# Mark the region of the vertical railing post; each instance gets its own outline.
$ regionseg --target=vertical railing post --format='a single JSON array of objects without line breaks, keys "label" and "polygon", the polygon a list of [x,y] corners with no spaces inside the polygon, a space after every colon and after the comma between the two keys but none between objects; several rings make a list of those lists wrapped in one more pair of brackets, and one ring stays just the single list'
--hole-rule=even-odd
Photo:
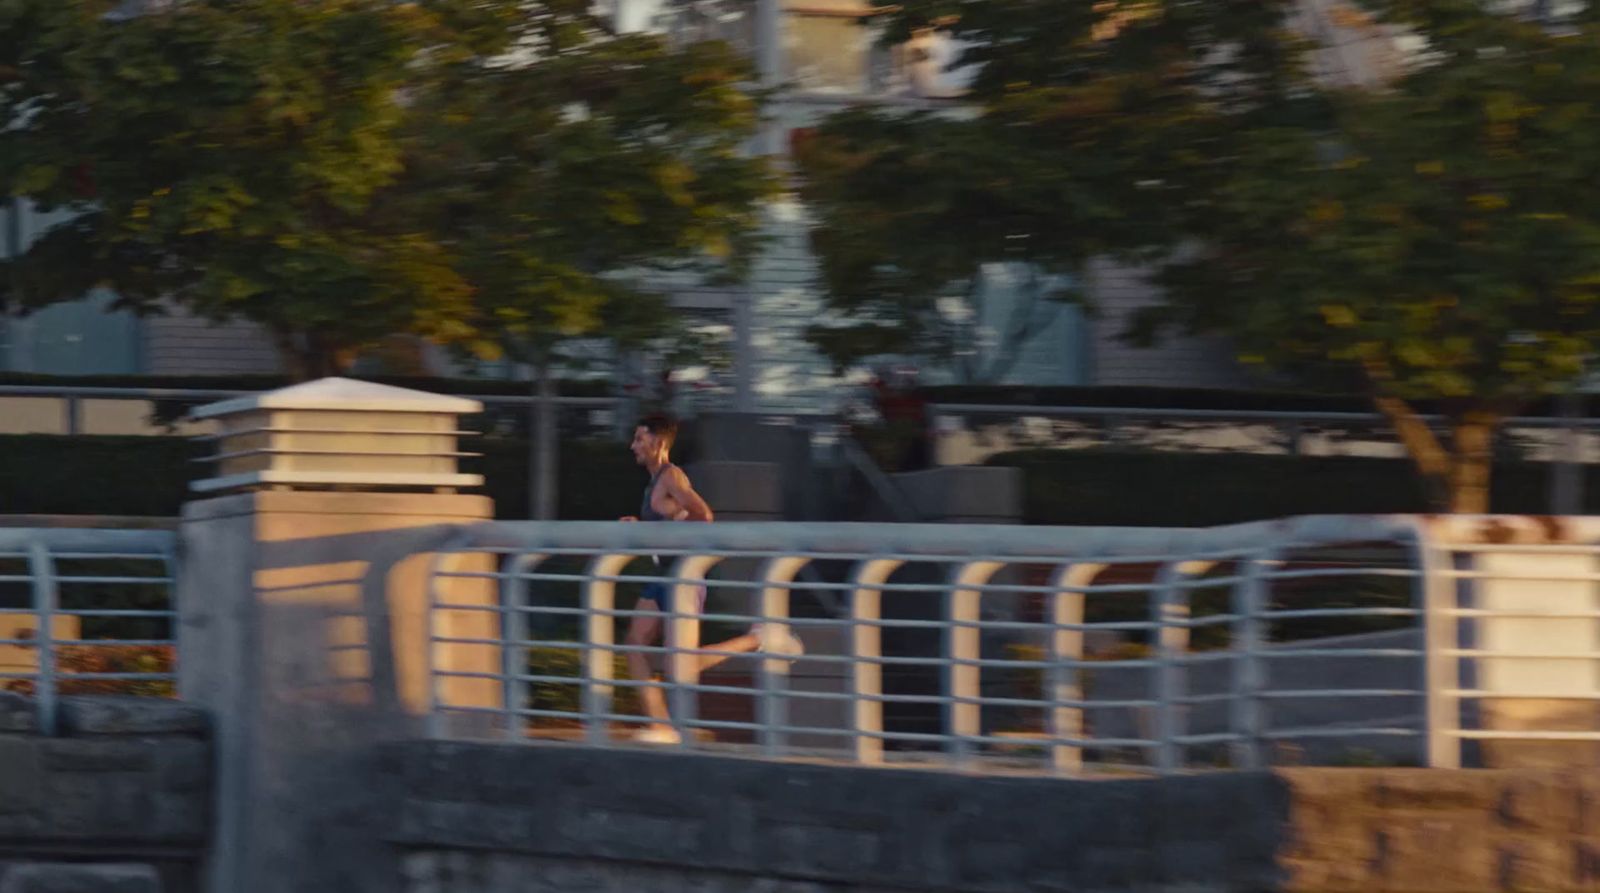
[{"label": "vertical railing post", "polygon": [[181,561],[179,555],[179,542],[176,537],[171,537],[158,553],[165,573],[169,615],[169,628],[173,645],[171,670],[176,697],[186,701],[190,696],[183,667],[188,640],[185,624],[181,622],[182,615],[179,597],[179,575],[181,571]]},{"label": "vertical railing post", "polygon": [[1191,616],[1188,590],[1181,584],[1190,577],[1203,572],[1211,565],[1207,562],[1179,561],[1164,565],[1157,576],[1151,614],[1157,626],[1157,660],[1155,685],[1157,706],[1156,723],[1156,766],[1160,772],[1174,772],[1182,766],[1183,746],[1179,739],[1185,734],[1185,720],[1187,685],[1187,657],[1190,635],[1189,620]]},{"label": "vertical railing post", "polygon": [[[763,752],[771,757],[781,754],[787,745],[788,707],[787,697],[790,661],[771,657],[759,660],[761,693],[757,708],[759,725],[758,740]],[[809,558],[785,556],[766,561],[759,572],[761,581],[759,620],[764,634],[780,636],[787,632],[790,613],[790,585]]]},{"label": "vertical railing post", "polygon": [[670,603],[665,635],[669,686],[667,699],[672,722],[686,744],[690,741],[697,713],[697,696],[702,658],[697,652],[701,644],[700,589],[704,586],[706,572],[720,560],[718,556],[688,555],[677,561],[672,572],[673,582],[670,586],[669,597]]},{"label": "vertical railing post", "polygon": [[1051,765],[1058,774],[1074,774],[1082,769],[1082,742],[1085,738],[1083,701],[1085,694],[1080,680],[1083,669],[1084,622],[1086,589],[1105,568],[1105,564],[1082,563],[1066,565],[1059,570],[1051,592],[1049,666],[1045,678],[1048,707],[1047,726],[1051,741]]},{"label": "vertical railing post", "polygon": [[[614,578],[620,575],[634,556],[623,554],[601,554],[591,562],[584,590],[585,647],[583,651],[584,682],[583,705],[588,743],[596,745],[607,743],[609,739],[609,717],[613,712],[613,700],[615,673],[616,607]],[[634,688],[642,697],[645,689]],[[633,680],[648,683],[652,680]]]},{"label": "vertical railing post", "polygon": [[1278,550],[1269,549],[1242,559],[1232,593],[1232,611],[1236,618],[1233,623],[1233,688],[1230,703],[1230,727],[1237,739],[1231,743],[1233,769],[1257,769],[1263,766],[1264,712],[1261,697],[1267,686],[1266,667],[1261,655],[1266,639],[1262,626],[1261,615],[1267,603],[1265,575],[1269,567],[1275,567],[1279,560]]},{"label": "vertical railing post", "polygon": [[439,672],[439,655],[442,626],[440,619],[441,613],[439,591],[441,576],[449,553],[442,551],[434,555],[426,584],[427,597],[425,601],[427,638],[425,667],[427,675],[427,713],[424,724],[428,738],[441,739],[447,737],[447,728],[444,716],[446,699],[441,689],[442,681]]},{"label": "vertical railing post", "polygon": [[946,646],[946,728],[950,738],[947,748],[958,765],[971,759],[975,740],[982,736],[981,675],[981,587],[988,584],[1004,563],[995,561],[975,561],[961,565],[954,573],[948,599]]},{"label": "vertical railing post", "polygon": [[530,707],[530,687],[525,678],[528,674],[528,649],[525,643],[529,640],[528,596],[531,589],[526,574],[545,556],[534,554],[525,554],[513,557],[501,582],[502,633],[501,640],[502,672],[505,677],[504,702],[506,713],[505,733],[508,740],[519,740],[526,736],[523,711]]},{"label": "vertical railing post", "polygon": [[75,436],[82,434],[82,406],[81,399],[75,395],[68,395],[63,398],[64,427],[66,435]]},{"label": "vertical railing post", "polygon": [[1425,765],[1434,768],[1460,768],[1462,762],[1460,728],[1459,659],[1456,653],[1460,640],[1457,615],[1457,582],[1453,574],[1454,554],[1433,542],[1429,532],[1419,529],[1414,546],[1418,575],[1414,596],[1422,617],[1423,647],[1423,682],[1425,706]]},{"label": "vertical railing post", "polygon": [[854,755],[856,762],[871,765],[882,764],[884,754],[884,739],[881,630],[881,587],[904,562],[894,559],[869,559],[859,564],[852,581],[850,643],[851,664],[852,726],[854,733]]},{"label": "vertical railing post", "polygon": [[36,687],[39,732],[48,737],[58,733],[58,701],[55,644],[55,618],[58,608],[58,589],[53,558],[47,545],[41,541],[35,540],[29,544],[28,556],[35,614],[40,626],[37,635],[39,662]]}]

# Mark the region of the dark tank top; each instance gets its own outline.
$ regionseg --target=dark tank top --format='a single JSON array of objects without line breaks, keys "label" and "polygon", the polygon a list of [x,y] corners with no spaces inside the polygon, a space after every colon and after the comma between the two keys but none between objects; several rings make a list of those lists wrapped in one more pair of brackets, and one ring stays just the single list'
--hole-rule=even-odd
[{"label": "dark tank top", "polygon": [[664,521],[669,519],[654,509],[652,497],[656,485],[662,473],[673,467],[671,463],[666,463],[652,476],[643,493],[642,502],[638,517],[640,521]]},{"label": "dark tank top", "polygon": [[[656,485],[662,473],[672,467],[671,463],[666,463],[652,476],[644,491],[640,511],[638,516],[640,521],[667,521],[666,517],[654,509],[652,497]],[[660,567],[662,563],[660,556],[654,556],[650,558],[656,566]]]}]

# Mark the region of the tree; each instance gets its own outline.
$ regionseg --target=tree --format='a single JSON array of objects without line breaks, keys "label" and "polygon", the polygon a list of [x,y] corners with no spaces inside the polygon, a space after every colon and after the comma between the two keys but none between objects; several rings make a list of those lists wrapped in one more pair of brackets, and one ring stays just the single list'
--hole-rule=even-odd
[{"label": "tree", "polygon": [[248,318],[271,330],[299,378],[336,373],[358,348],[403,331],[485,352],[511,349],[540,367],[559,340],[599,332],[624,340],[650,337],[670,321],[663,296],[637,285],[667,267],[737,267],[753,244],[755,207],[770,185],[762,164],[739,151],[760,116],[743,62],[718,43],[671,47],[658,38],[611,36],[581,0],[324,0],[184,0],[135,17],[107,17],[110,0],[18,0],[0,13],[8,64],[0,67],[1,112],[14,122],[0,171],[12,195],[80,212],[9,264],[8,302],[33,308],[109,284],[127,307],[151,312],[168,300],[215,319]]},{"label": "tree", "polygon": [[[1600,339],[1600,108],[1600,26],[1592,3],[1558,26],[1451,0],[1376,0],[1369,4],[1381,23],[1408,28],[1424,47],[1394,82],[1365,90],[1330,91],[1332,114],[1316,125],[1248,127],[1219,164],[1229,171],[1189,230],[1198,248],[1163,272],[1169,307],[1145,329],[1171,324],[1230,333],[1247,359],[1280,369],[1343,375],[1364,385],[1449,510],[1487,512],[1493,437],[1499,425],[1531,400],[1572,386]],[[1419,400],[1439,406],[1448,421],[1444,437],[1418,415]]]},{"label": "tree", "polygon": [[472,325],[494,349],[534,368],[541,409],[534,428],[536,517],[553,514],[555,494],[552,370],[564,341],[601,335],[621,348],[637,347],[681,330],[666,298],[670,284],[742,275],[756,247],[760,204],[777,186],[765,160],[745,150],[760,124],[761,99],[746,61],[724,42],[702,41],[676,45],[651,35],[611,36],[590,13],[588,0],[522,3],[514,51],[464,55],[443,75],[441,89],[427,98],[427,119],[443,123],[416,164],[423,196],[440,213],[440,240],[459,260],[458,268],[475,293]]},{"label": "tree", "polygon": [[297,378],[335,373],[356,348],[397,330],[454,338],[470,306],[470,290],[439,242],[414,220],[393,212],[392,198],[406,171],[402,138],[408,112],[405,94],[440,34],[438,21],[424,6],[363,0],[187,0],[139,15],[112,15],[121,7],[107,0],[20,0],[4,5],[0,39],[11,57],[0,72],[0,113],[10,122],[0,172],[10,195],[76,213],[71,222],[52,228],[8,267],[7,303],[25,309],[77,297],[93,286],[110,285],[126,308],[155,313],[167,300],[214,319],[249,318],[268,328]]},{"label": "tree", "polygon": [[[1053,211],[1047,191],[1019,194],[1006,181],[1040,181],[1048,174],[1006,154],[987,129],[929,112],[898,116],[853,109],[829,119],[804,145],[802,196],[817,220],[810,237],[820,263],[826,303],[835,319],[810,326],[806,337],[841,369],[874,357],[897,354],[931,358],[948,365],[962,383],[989,383],[1001,380],[1019,358],[1019,349],[1077,295],[1067,278],[1079,258],[1036,249],[1033,234],[1048,226]],[[1002,291],[1010,292],[1010,306],[997,309]]]},{"label": "tree", "polygon": [[[1533,398],[1571,386],[1595,348],[1600,300],[1600,113],[1592,104],[1600,78],[1600,10],[1594,2],[1561,4],[1563,20],[1534,19],[1512,5],[1446,0],[1368,0],[1343,14],[1405,33],[1418,48],[1391,80],[1356,89],[1313,81],[1308,73],[1305,42],[1289,31],[1288,4],[1181,0],[909,2],[898,20],[907,29],[959,13],[952,32],[975,46],[963,62],[980,66],[969,124],[941,124],[990,147],[965,181],[1006,211],[1038,194],[1049,210],[1022,225],[1032,250],[1061,264],[1105,252],[1158,266],[1168,300],[1137,319],[1130,336],[1143,340],[1177,327],[1231,335],[1244,359],[1315,382],[1362,386],[1389,420],[1421,472],[1437,486],[1439,505],[1458,511],[1487,511],[1492,440],[1500,423]],[[1447,420],[1443,437],[1417,411],[1420,404],[1438,407]],[[965,231],[984,232],[991,218],[974,211]]]},{"label": "tree", "polygon": [[[804,196],[818,219],[813,235],[829,309],[840,319],[813,327],[810,338],[840,366],[877,354],[911,354],[951,361],[966,380],[993,381],[1005,375],[1019,348],[1064,302],[1083,299],[1074,287],[1089,260],[1106,255],[1138,256],[1169,245],[1175,219],[1208,172],[1201,159],[1207,143],[1226,139],[1230,125],[1280,101],[1296,62],[1279,32],[1284,2],[1092,2],[1088,0],[967,1],[913,0],[885,18],[886,40],[900,41],[925,28],[942,28],[969,47],[956,64],[975,68],[973,86],[960,108],[926,112],[855,108],[828,119],[803,145]],[[990,316],[984,273],[1009,269],[1018,285],[1011,313],[999,326],[995,347],[977,361],[972,320]]]}]

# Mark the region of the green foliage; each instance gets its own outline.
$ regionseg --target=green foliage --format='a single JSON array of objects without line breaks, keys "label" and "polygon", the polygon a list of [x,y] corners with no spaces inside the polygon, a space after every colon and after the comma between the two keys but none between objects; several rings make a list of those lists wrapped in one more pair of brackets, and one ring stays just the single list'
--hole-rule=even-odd
[{"label": "green foliage", "polygon": [[510,345],[539,347],[603,330],[622,341],[649,338],[668,327],[663,301],[630,283],[668,266],[735,269],[752,248],[756,205],[772,185],[763,164],[738,152],[759,122],[759,98],[742,88],[749,74],[726,46],[706,43],[675,47],[651,37],[613,37],[575,0],[325,0],[185,0],[136,17],[107,17],[109,0],[16,0],[0,12],[0,115],[8,121],[0,177],[8,192],[75,215],[7,265],[5,296],[11,307],[34,308],[109,284],[125,306],[156,313],[167,300],[214,319],[248,318],[270,328],[300,377],[338,372],[358,349],[403,331],[488,354]]},{"label": "green foliage", "polygon": [[[146,311],[168,298],[211,318],[245,317],[266,325],[286,348],[298,337],[327,352],[359,345],[398,330],[445,336],[440,320],[465,314],[471,292],[419,221],[389,213],[387,203],[404,170],[405,89],[421,54],[435,36],[432,20],[416,5],[347,0],[311,4],[280,0],[194,0],[138,17],[106,17],[112,4],[90,0],[8,3],[22,21],[45,20],[26,64],[6,72],[4,117],[15,123],[0,174],[9,192],[78,215],[44,234],[12,268],[8,303],[26,308],[72,298],[97,285],[112,284],[124,304]],[[0,32],[11,45],[15,18]]]},{"label": "green foliage", "polygon": [[[528,649],[527,667],[530,675],[573,679],[571,683],[545,681],[530,683],[529,707],[536,710],[579,713],[583,710],[581,681],[583,677],[580,649],[543,646]],[[613,689],[612,712],[625,715],[639,713],[639,689],[629,686],[618,686]],[[629,679],[625,656],[617,653],[614,657],[613,679]],[[535,723],[547,721],[547,718],[535,718]]]},{"label": "green foliage", "polygon": [[1408,0],[1369,3],[1383,22],[1411,25],[1428,43],[1430,52],[1385,89],[1329,91],[1333,113],[1321,127],[1263,126],[1247,131],[1223,162],[1232,172],[1206,208],[1205,247],[1166,273],[1174,321],[1228,332],[1251,359],[1283,370],[1354,369],[1379,393],[1407,400],[1445,399],[1459,415],[1477,408],[1501,415],[1538,396],[1568,387],[1580,374],[1600,335],[1600,114],[1592,103],[1600,84],[1600,26],[1554,32],[1479,4]]},{"label": "green foliage", "polygon": [[[1071,271],[1081,254],[1055,255],[1033,235],[1048,227],[1060,197],[1044,188],[1018,192],[1015,184],[1050,179],[1049,159],[1001,161],[1007,150],[988,129],[929,113],[899,116],[855,109],[832,117],[805,146],[803,195],[818,220],[810,238],[821,263],[824,291],[832,317],[809,327],[806,337],[840,368],[877,356],[909,354],[949,363],[961,381],[990,382],[1002,378],[1017,356],[1017,348],[1078,294],[1058,273]],[[1002,320],[995,318],[996,293],[1021,295]],[[998,328],[998,343],[984,350],[980,326]]]},{"label": "green foliage", "polygon": [[[1186,229],[1196,248],[1163,272],[1169,303],[1140,319],[1136,335],[1174,324],[1229,333],[1246,359],[1277,369],[1360,381],[1392,422],[1420,469],[1447,493],[1453,511],[1487,511],[1491,432],[1508,416],[1538,397],[1573,387],[1600,340],[1600,116],[1591,99],[1600,87],[1600,25],[1588,3],[1583,14],[1559,29],[1525,18],[1526,12],[1452,0],[1369,0],[1379,24],[1408,27],[1424,47],[1390,83],[1362,89],[1324,89],[1330,114],[1317,121],[1264,122],[1243,128],[1216,166],[1225,172]],[[1417,420],[1413,401],[1439,400],[1450,418],[1448,440]]]},{"label": "green foliage", "polygon": [[[1283,0],[1097,2],[1093,0],[911,0],[887,15],[889,40],[938,24],[971,46],[960,63],[979,67],[975,84],[961,111],[917,112],[851,110],[827,120],[804,147],[805,195],[819,218],[813,242],[821,259],[830,307],[841,319],[819,323],[810,337],[840,365],[882,353],[913,354],[951,361],[969,382],[997,381],[1018,345],[1041,326],[1040,303],[1081,298],[1069,285],[1090,259],[1107,254],[1133,256],[1169,246],[1188,206],[1213,178],[1206,154],[1214,144],[1226,142],[1241,119],[1251,120],[1285,104],[1296,62],[1281,32]],[[978,347],[970,318],[984,315],[980,270],[999,263],[1026,272],[1012,318],[1000,322],[994,356],[974,359]]]},{"label": "green foliage", "polygon": [[[177,696],[174,679],[129,679],[73,678],[81,674],[174,674],[176,650],[173,646],[92,645],[88,646],[63,646],[57,652],[57,692],[63,695],[124,695],[171,698]],[[33,679],[13,679],[5,683],[4,690],[31,696],[37,690]]]},{"label": "green foliage", "polygon": [[760,203],[776,186],[764,161],[743,150],[760,124],[760,96],[748,90],[753,72],[730,46],[710,41],[674,48],[651,36],[611,37],[588,18],[586,3],[517,4],[527,16],[522,39],[541,47],[529,59],[510,62],[480,56],[446,68],[438,89],[419,104],[433,130],[415,163],[424,202],[438,205],[448,242],[477,293],[475,327],[528,359],[542,359],[558,340],[600,332],[624,344],[644,343],[673,329],[660,284],[669,275],[714,276],[742,273],[755,249]]},{"label": "green foliage", "polygon": [[[1357,88],[1312,80],[1303,61],[1308,45],[1288,32],[1288,2],[1168,0],[913,0],[892,17],[896,37],[938,23],[975,45],[962,62],[979,66],[970,115],[944,117],[851,113],[825,125],[812,152],[824,227],[819,242],[838,306],[887,332],[886,284],[947,282],[966,240],[997,236],[1024,245],[1031,261],[1045,269],[1072,269],[1090,256],[1111,255],[1158,264],[1168,300],[1138,315],[1129,336],[1147,341],[1173,328],[1226,333],[1246,360],[1275,372],[1372,396],[1422,470],[1457,511],[1486,509],[1493,429],[1529,401],[1572,387],[1600,339],[1600,77],[1600,16],[1593,2],[1579,3],[1561,23],[1531,21],[1522,5],[1436,0],[1364,0],[1373,30],[1405,29],[1422,47],[1386,81]],[[949,212],[942,243],[936,225],[914,230],[917,245],[882,250],[863,208],[882,203],[881,221]],[[1449,417],[1448,438],[1418,419],[1414,402],[1435,401]],[[838,349],[883,349],[882,340]]]}]

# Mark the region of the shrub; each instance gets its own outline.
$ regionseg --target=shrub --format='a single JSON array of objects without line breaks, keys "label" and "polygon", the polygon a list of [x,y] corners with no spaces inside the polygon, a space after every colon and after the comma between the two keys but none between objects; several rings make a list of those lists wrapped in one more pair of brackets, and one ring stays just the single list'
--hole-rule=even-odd
[{"label": "shrub", "polygon": [[[571,648],[545,646],[529,648],[527,664],[529,675],[551,677],[572,678],[572,683],[552,682],[535,682],[530,684],[529,708],[538,710],[577,713],[582,712],[582,668],[580,662],[581,651],[575,645]],[[616,686],[613,690],[613,714],[639,714],[638,688],[630,686]],[[613,677],[619,679],[629,679],[625,656],[621,654],[614,654]]]},{"label": "shrub", "polygon": [[[171,698],[176,696],[175,679],[128,679],[74,678],[73,674],[133,673],[142,674],[172,674],[175,666],[175,650],[173,646],[94,645],[62,647],[56,654],[57,677],[56,686],[58,693],[64,695],[128,695]],[[5,684],[5,690],[30,696],[36,693],[36,682],[32,679],[12,679]]]}]

